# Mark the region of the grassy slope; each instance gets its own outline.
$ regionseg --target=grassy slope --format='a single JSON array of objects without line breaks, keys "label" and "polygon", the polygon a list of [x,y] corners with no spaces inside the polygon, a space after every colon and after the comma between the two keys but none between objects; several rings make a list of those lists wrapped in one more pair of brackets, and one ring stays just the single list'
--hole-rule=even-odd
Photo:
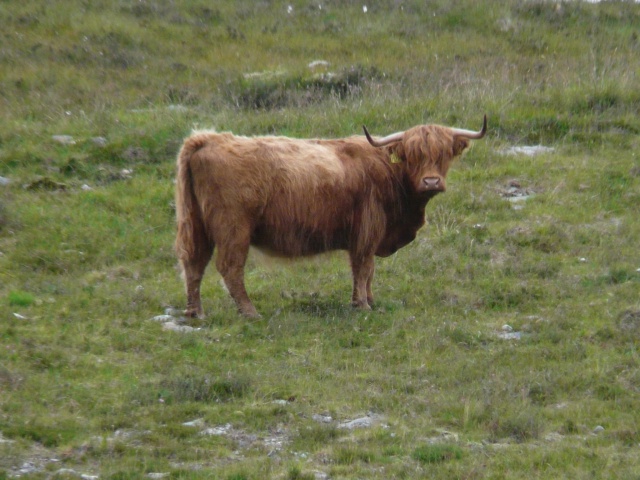
[{"label": "grassy slope", "polygon": [[[315,469],[337,478],[592,478],[630,478],[640,472],[638,418],[640,311],[639,205],[640,5],[622,2],[600,4],[521,2],[383,2],[363,13],[361,3],[253,2],[49,2],[0,3],[0,174],[13,182],[0,190],[0,434],[0,479],[30,460],[44,477],[64,467],[109,478],[138,477],[150,472],[170,472],[177,478],[308,478]],[[342,254],[284,266],[251,258],[247,285],[264,319],[253,323],[238,317],[212,269],[202,290],[208,315],[197,334],[164,333],[150,318],[184,301],[173,255],[172,164],[181,140],[193,126],[226,129],[245,134],[275,133],[299,136],[342,136],[357,133],[363,122],[380,135],[429,121],[477,129],[483,112],[489,114],[491,133],[451,169],[448,192],[428,205],[428,226],[413,244],[378,264],[375,288],[380,308],[367,314],[348,309],[349,272]],[[384,416],[383,425],[351,432],[315,422],[313,414],[327,414],[342,422],[369,412]],[[535,194],[519,211],[499,195],[513,179]],[[508,146],[534,143],[555,147],[554,152],[531,158],[498,154]],[[198,418],[211,427],[232,424],[232,435],[207,437],[181,424]],[[335,79],[319,83],[306,65],[316,59],[328,60]],[[43,178],[66,185],[66,191],[21,188]],[[524,335],[518,342],[496,337],[505,323]],[[77,143],[65,146],[50,139],[53,134],[73,135]],[[104,148],[90,140],[98,135],[108,139]],[[243,73],[280,72],[247,79]],[[286,442],[270,456],[276,438]]]}]

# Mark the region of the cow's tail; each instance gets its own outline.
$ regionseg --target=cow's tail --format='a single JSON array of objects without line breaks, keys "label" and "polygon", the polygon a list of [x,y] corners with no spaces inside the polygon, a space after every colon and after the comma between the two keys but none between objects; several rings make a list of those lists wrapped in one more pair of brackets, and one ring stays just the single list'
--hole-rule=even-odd
[{"label": "cow's tail", "polygon": [[195,193],[194,188],[190,163],[193,154],[205,145],[207,138],[203,135],[194,135],[186,140],[179,153],[177,161],[177,170],[175,194],[177,229],[175,248],[178,258],[183,262],[193,258],[198,252],[200,244],[204,239],[202,238],[205,233],[202,211]]}]

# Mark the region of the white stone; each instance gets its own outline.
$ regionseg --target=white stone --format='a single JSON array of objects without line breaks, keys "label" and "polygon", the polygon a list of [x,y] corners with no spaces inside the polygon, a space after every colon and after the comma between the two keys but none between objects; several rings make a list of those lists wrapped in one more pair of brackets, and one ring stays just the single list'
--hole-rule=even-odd
[{"label": "white stone", "polygon": [[206,429],[201,432],[200,431],[201,435],[216,436],[226,435],[232,429],[232,425],[228,423],[225,425]]},{"label": "white stone", "polygon": [[52,140],[63,145],[72,145],[76,144],[76,142],[72,136],[68,135],[52,135]]},{"label": "white stone", "polygon": [[502,332],[498,333],[498,338],[505,340],[519,340],[523,337],[522,336],[521,332]]},{"label": "white stone", "polygon": [[188,333],[200,330],[200,328],[196,328],[186,325],[179,325],[172,321],[169,321],[163,324],[163,330],[172,331],[182,333]]},{"label": "white stone", "polygon": [[182,423],[183,426],[188,427],[203,427],[205,424],[204,420],[201,418],[191,421]]},{"label": "white stone", "polygon": [[374,414],[359,418],[350,421],[339,423],[338,428],[350,429],[349,430],[360,428],[369,428],[379,423],[383,419],[380,416]]},{"label": "white stone", "polygon": [[499,153],[506,155],[520,155],[533,156],[546,153],[550,153],[556,150],[551,147],[547,147],[539,145],[533,146],[514,146],[501,151]]},{"label": "white stone", "polygon": [[317,68],[318,67],[326,67],[330,66],[330,62],[323,60],[314,60],[308,64],[308,68],[313,69]]},{"label": "white stone", "polygon": [[331,416],[327,415],[317,414],[313,414],[312,417],[313,420],[320,423],[330,423],[334,420]]}]

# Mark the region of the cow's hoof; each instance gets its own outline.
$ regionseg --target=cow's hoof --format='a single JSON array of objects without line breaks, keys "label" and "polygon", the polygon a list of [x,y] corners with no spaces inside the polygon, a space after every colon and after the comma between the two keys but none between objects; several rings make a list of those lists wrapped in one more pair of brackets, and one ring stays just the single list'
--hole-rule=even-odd
[{"label": "cow's hoof", "polygon": [[240,314],[245,317],[248,318],[252,318],[257,319],[262,317],[257,311],[253,305],[251,305],[238,309]]},{"label": "cow's hoof", "polygon": [[355,308],[362,310],[366,310],[368,311],[372,310],[371,306],[366,302],[352,302],[352,306]]},{"label": "cow's hoof", "polygon": [[204,315],[203,311],[199,311],[195,309],[186,309],[184,312],[184,316],[188,318],[196,318],[203,319]]}]

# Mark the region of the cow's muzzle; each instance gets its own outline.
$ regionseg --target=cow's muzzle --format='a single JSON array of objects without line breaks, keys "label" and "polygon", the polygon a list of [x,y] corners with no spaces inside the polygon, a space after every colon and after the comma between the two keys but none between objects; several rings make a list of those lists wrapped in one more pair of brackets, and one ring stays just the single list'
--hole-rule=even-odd
[{"label": "cow's muzzle", "polygon": [[421,190],[424,192],[445,192],[446,188],[444,180],[441,177],[435,176],[433,177],[425,177],[422,179]]}]

